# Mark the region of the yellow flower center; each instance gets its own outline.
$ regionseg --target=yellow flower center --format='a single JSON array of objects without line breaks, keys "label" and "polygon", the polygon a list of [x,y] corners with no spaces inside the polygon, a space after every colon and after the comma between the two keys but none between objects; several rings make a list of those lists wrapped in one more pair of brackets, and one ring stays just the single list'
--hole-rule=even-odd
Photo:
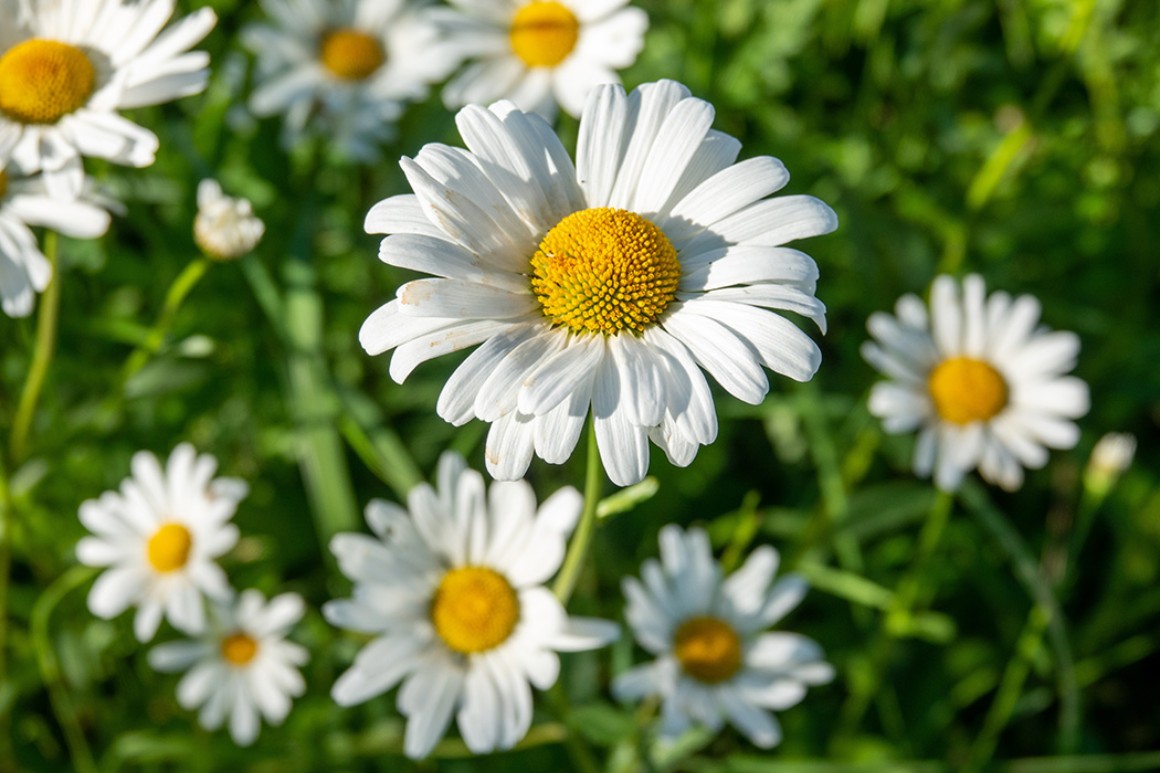
[{"label": "yellow flower center", "polygon": [[224,660],[231,665],[237,667],[245,666],[256,656],[258,649],[258,643],[250,636],[241,632],[235,632],[224,638],[221,643],[220,648],[221,654]]},{"label": "yellow flower center", "polygon": [[730,625],[717,618],[709,616],[697,616],[685,620],[678,628],[674,637],[674,652],[683,669],[690,677],[707,684],[716,684],[730,679],[740,668],[742,658],[740,638]]},{"label": "yellow flower center", "polygon": [[613,335],[626,328],[638,333],[657,321],[669,303],[674,299],[680,276],[680,265],[675,248],[657,226],[639,215],[621,209],[591,208],[568,215],[547,233],[531,260],[533,273],[531,284],[545,314],[553,323],[566,325],[576,332],[599,332]]},{"label": "yellow flower center", "polygon": [[386,55],[379,41],[371,35],[355,29],[342,28],[329,31],[323,36],[320,48],[320,58],[323,65],[330,73],[343,80],[356,81],[366,79],[383,65],[386,59]]},{"label": "yellow flower center", "polygon": [[510,28],[510,41],[514,52],[528,67],[552,67],[561,63],[572,51],[579,37],[579,22],[573,13],[561,3],[549,0],[529,2],[516,12]]},{"label": "yellow flower center", "polygon": [[170,572],[180,569],[186,564],[192,544],[192,538],[188,529],[180,524],[172,522],[163,525],[149,538],[147,545],[147,555],[149,563],[157,572],[164,573]]},{"label": "yellow flower center", "polygon": [[443,578],[433,598],[430,614],[437,633],[449,648],[459,653],[468,654],[490,650],[506,641],[514,629],[519,618],[519,602],[514,590],[505,578],[493,570],[482,567],[464,567],[449,571]]},{"label": "yellow flower center", "polygon": [[928,388],[937,414],[945,421],[960,425],[989,420],[1003,410],[1008,400],[1008,388],[1003,376],[987,362],[967,357],[954,357],[946,360],[937,365],[928,378]]},{"label": "yellow flower center", "polygon": [[56,41],[43,39],[30,39],[17,44],[0,57],[0,111],[12,120],[26,124],[51,124],[84,105],[93,93],[96,81],[96,70],[90,59],[80,48]]}]

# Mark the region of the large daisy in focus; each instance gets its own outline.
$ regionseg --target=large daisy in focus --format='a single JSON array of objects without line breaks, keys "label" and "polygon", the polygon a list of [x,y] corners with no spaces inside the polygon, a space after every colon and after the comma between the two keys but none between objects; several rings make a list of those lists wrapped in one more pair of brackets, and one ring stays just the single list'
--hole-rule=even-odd
[{"label": "large daisy in focus", "polygon": [[0,307],[6,315],[14,317],[26,316],[32,312],[36,293],[44,290],[51,279],[51,266],[39,247],[30,226],[46,227],[75,238],[95,238],[104,234],[110,225],[110,214],[106,208],[114,203],[93,194],[87,185],[82,185],[82,198],[74,200],[56,200],[49,195],[42,176],[26,177],[17,173],[14,167],[6,168],[0,163]]},{"label": "large daisy in focus", "polygon": [[245,590],[234,602],[213,605],[205,632],[196,639],[164,643],[152,649],[148,657],[151,667],[164,672],[187,670],[177,687],[178,702],[186,709],[200,708],[199,720],[203,727],[214,731],[228,719],[231,736],[240,745],[250,745],[259,735],[261,717],[272,725],[280,725],[291,709],[292,699],[304,694],[305,683],[298,669],[308,661],[308,652],[301,646],[286,640],[288,633],[304,614],[305,606],[301,597],[293,593],[282,594],[267,602],[257,590]]},{"label": "large daisy in focus", "polygon": [[472,60],[443,90],[444,101],[451,108],[472,104],[486,104],[506,98],[523,110],[554,117],[557,103],[572,116],[580,116],[588,94],[596,85],[621,82],[615,71],[632,65],[642,47],[649,19],[643,10],[626,6],[626,0],[449,0],[455,10],[443,16],[448,37],[454,42],[460,54]]},{"label": "large daisy in focus", "polygon": [[248,489],[242,480],[214,477],[216,461],[211,455],[198,455],[192,446],[184,442],[173,451],[164,470],[153,453],[141,451],[132,458],[132,476],[121,483],[120,492],[105,492],[99,499],[83,501],[79,513],[82,522],[93,534],[77,543],[77,557],[84,565],[108,567],[94,583],[87,602],[92,613],[110,619],[132,605],[138,605],[133,627],[139,641],[152,640],[163,615],[177,628],[187,633],[200,633],[206,624],[203,597],[224,601],[231,593],[225,574],[214,560],[233,547],[238,538],[238,528],[229,522]]},{"label": "large daisy in focus", "polygon": [[288,145],[296,142],[308,131],[324,137],[348,157],[364,160],[377,158],[380,144],[393,136],[395,123],[407,102],[425,98],[429,84],[442,80],[457,63],[426,11],[410,0],[262,0],[260,4],[273,23],[252,25],[243,31],[242,41],[257,57],[258,83],[248,105],[257,116],[284,114],[284,137]]},{"label": "large daisy in focus", "polygon": [[449,378],[437,403],[438,415],[458,426],[475,417],[493,423],[487,440],[487,468],[498,479],[522,477],[534,452],[552,464],[569,458],[591,408],[600,453],[611,480],[622,486],[641,480],[647,471],[650,439],[664,450],[671,462],[684,467],[717,434],[713,397],[702,368],[734,396],[750,404],[760,403],[769,389],[763,367],[799,381],[811,379],[822,359],[817,344],[778,311],[801,313],[825,329],[824,305],[814,297],[818,268],[810,257],[783,244],[832,231],[837,223],[833,210],[816,198],[801,195],[765,198],[785,185],[789,175],[779,160],[763,156],[736,163],[740,142],[711,128],[714,109],[678,83],[663,80],[626,94],[620,86],[604,85],[593,92],[581,121],[576,168],[544,120],[506,103],[462,109],[456,119],[468,151],[432,143],[400,163],[415,192],[377,203],[366,218],[368,232],[393,234],[383,240],[379,258],[390,264],[436,275],[404,284],[394,299],[368,317],[359,338],[371,355],[395,349],[389,372],[400,383],[425,359],[482,343]]},{"label": "large daisy in focus", "polygon": [[208,75],[208,54],[188,50],[208,35],[216,20],[213,10],[203,8],[162,31],[174,10],[174,0],[22,0],[19,23],[7,18],[0,27],[0,162],[12,157],[28,173],[43,170],[50,191],[59,198],[79,195],[83,180],[81,156],[90,156],[140,168],[152,163],[159,145],[156,134],[122,117],[117,111],[166,102],[203,91]]},{"label": "large daisy in focus", "polygon": [[374,635],[333,687],[333,698],[343,706],[361,703],[403,682],[398,694],[398,709],[408,718],[403,746],[408,757],[421,758],[430,752],[455,714],[464,741],[475,754],[510,748],[527,734],[532,716],[531,684],[544,691],[556,682],[560,668],[557,652],[593,649],[616,639],[618,627],[607,621],[567,616],[559,601],[543,584],[558,570],[583,502],[576,489],[563,488],[538,507],[531,486],[523,481],[494,483],[486,493],[482,476],[466,468],[462,457],[446,453],[439,462],[437,490],[423,483],[408,495],[409,511],[382,501],[371,502],[365,515],[375,535],[337,534],[331,545],[343,573],[354,582],[353,599],[328,602],[322,612],[333,625]]},{"label": "large daisy in focus", "polygon": [[808,686],[824,684],[833,679],[833,671],[815,641],[796,633],[766,631],[799,604],[808,586],[795,574],[773,582],[779,560],[776,550],[767,546],[756,549],[741,568],[727,578],[713,558],[706,534],[700,529],[683,530],[669,524],[660,533],[660,562],[649,560],[642,567],[642,581],[627,577],[622,584],[627,599],[626,616],[639,644],[657,659],[619,675],[612,684],[613,693],[622,700],[637,700],[652,695],[661,698],[661,735],[672,739],[696,723],[717,732],[727,720],[758,746],[768,749],[781,741],[781,728],[770,711],[787,709],[804,699]]},{"label": "large daisy in focus", "polygon": [[1014,299],[1004,291],[986,295],[983,278],[973,274],[963,279],[961,296],[958,281],[946,275],[936,278],[931,289],[930,312],[917,296],[906,294],[896,303],[895,316],[875,312],[866,325],[876,341],[863,344],[863,357],[890,379],[874,385],[868,406],[890,433],[919,432],[914,458],[914,471],[923,478],[934,474],[935,485],[945,490],[956,489],[965,473],[977,467],[984,479],[1012,491],[1022,484],[1024,467],[1035,469],[1045,466],[1049,448],[1068,449],[1078,443],[1079,431],[1073,420],[1084,415],[1090,406],[1086,383],[1067,374],[1075,365],[1081,341],[1072,332],[1051,332],[1038,325],[1042,307],[1028,294]]}]

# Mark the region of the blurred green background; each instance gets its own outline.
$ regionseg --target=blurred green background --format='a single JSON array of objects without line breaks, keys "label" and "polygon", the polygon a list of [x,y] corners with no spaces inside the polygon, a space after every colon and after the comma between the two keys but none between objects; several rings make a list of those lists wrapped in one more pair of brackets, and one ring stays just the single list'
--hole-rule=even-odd
[{"label": "blurred green background", "polygon": [[[566,657],[561,687],[536,707],[546,744],[483,758],[459,759],[456,743],[444,744],[423,770],[569,770],[565,728],[610,770],[642,770],[645,750],[656,769],[697,771],[848,770],[957,769],[970,763],[1020,771],[1160,770],[1160,389],[1160,228],[1160,2],[1136,0],[639,0],[653,20],[640,61],[623,75],[627,86],[664,77],[680,80],[717,107],[717,127],[743,140],[742,157],[778,155],[794,175],[786,192],[817,194],[839,212],[839,232],[801,244],[822,267],[818,294],[831,311],[822,369],[808,386],[774,378],[770,398],[754,409],[718,392],[721,436],[686,469],[672,469],[654,448],[655,495],[603,523],[571,610],[621,620],[620,579],[656,552],[655,534],[665,522],[705,525],[729,562],[753,545],[771,543],[815,588],[783,625],[821,642],[839,677],[781,715],[785,742],[764,754],[733,732],[690,735],[662,755],[650,746],[645,712],[611,703],[607,679],[643,656],[627,636],[610,651]],[[24,464],[8,471],[15,519],[7,636],[11,674],[0,695],[19,771],[69,770],[68,749],[44,681],[55,651],[68,709],[104,770],[408,770],[392,694],[349,711],[335,707],[328,690],[362,642],[323,623],[317,608],[350,588],[326,566],[295,451],[310,428],[338,426],[359,508],[375,496],[392,499],[451,446],[481,470],[484,424],[455,429],[433,414],[439,389],[462,355],[426,363],[401,387],[386,376],[387,358],[368,358],[356,342],[362,320],[411,275],[378,262],[377,239],[361,231],[367,208],[406,187],[395,161],[431,141],[460,142],[437,94],[410,109],[382,162],[365,168],[330,159],[311,178],[305,148],[289,159],[278,147],[278,122],[242,120],[250,66],[235,37],[257,3],[212,2],[222,19],[206,44],[216,67],[207,94],[134,116],[163,138],[157,165],[142,171],[89,166],[129,207],[101,241],[62,241],[63,308],[58,351]],[[235,587],[299,591],[313,608],[294,636],[311,649],[307,690],[282,728],[265,727],[255,747],[239,751],[224,732],[206,733],[174,700],[175,677],[150,671],[127,614],[111,622],[94,619],[84,606],[88,583],[55,599],[83,530],[75,516],[79,503],[119,484],[139,448],[165,456],[182,439],[219,458],[223,474],[245,478],[253,489],[235,516],[244,538],[224,563]],[[1057,454],[1014,495],[968,484],[958,497],[942,540],[916,569],[913,560],[935,492],[908,473],[912,438],[885,437],[864,406],[875,375],[858,355],[867,316],[907,292],[923,293],[936,273],[981,272],[991,289],[1033,294],[1043,302],[1045,325],[1076,331],[1084,341],[1077,374],[1091,385],[1092,404],[1078,449]],[[197,180],[210,175],[252,201],[269,230],[255,257],[213,267],[187,299],[161,352],[125,383],[121,368],[159,315],[170,284],[197,254],[190,233]],[[0,426],[9,427],[33,346],[34,319],[0,321]],[[1133,432],[1140,442],[1134,465],[1103,498],[1083,482],[1094,441],[1112,430]],[[282,332],[269,322],[252,289],[265,275],[278,287],[317,285]],[[583,478],[581,454],[561,468],[534,461],[529,476],[540,497]],[[306,407],[293,401],[296,367],[330,375],[336,388]],[[323,363],[295,353],[295,325],[309,337],[314,312],[321,312]],[[909,583],[917,612],[899,609],[897,589]],[[577,122],[564,118],[559,129],[571,150]],[[32,618],[49,614],[46,637],[34,636]]]}]

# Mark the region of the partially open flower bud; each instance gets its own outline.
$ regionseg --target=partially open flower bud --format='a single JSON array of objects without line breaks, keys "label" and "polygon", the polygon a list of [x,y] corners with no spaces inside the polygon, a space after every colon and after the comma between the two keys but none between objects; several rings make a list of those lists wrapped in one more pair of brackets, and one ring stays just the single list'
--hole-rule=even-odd
[{"label": "partially open flower bud", "polygon": [[263,222],[253,215],[251,203],[247,199],[224,196],[220,186],[215,180],[207,179],[199,184],[197,197],[199,210],[194,222],[194,238],[199,248],[211,259],[221,261],[234,260],[251,252],[263,236],[265,228]]}]

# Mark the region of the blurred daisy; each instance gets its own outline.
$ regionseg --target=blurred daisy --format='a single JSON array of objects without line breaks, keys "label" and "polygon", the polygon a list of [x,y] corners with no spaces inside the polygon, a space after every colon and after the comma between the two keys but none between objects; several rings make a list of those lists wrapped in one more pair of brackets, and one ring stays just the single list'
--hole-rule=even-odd
[{"label": "blurred daisy", "polygon": [[217,461],[210,455],[198,455],[192,446],[184,442],[173,451],[164,470],[152,453],[141,451],[132,458],[132,476],[121,483],[120,492],[105,492],[99,499],[83,501],[79,512],[82,523],[96,536],[85,537],[77,544],[77,558],[86,565],[110,567],[95,581],[87,602],[92,613],[110,619],[136,603],[135,633],[140,642],[152,639],[163,615],[177,628],[187,633],[200,633],[206,625],[202,594],[222,601],[231,594],[225,574],[214,561],[237,543],[238,529],[228,522],[247,491],[246,483],[235,479],[213,478]]},{"label": "blurred daisy", "polygon": [[529,682],[543,691],[556,682],[560,666],[557,652],[599,648],[617,637],[617,627],[611,622],[567,616],[559,601],[543,584],[558,570],[583,502],[575,489],[563,488],[537,509],[532,487],[523,481],[495,483],[486,493],[482,476],[466,468],[462,457],[446,453],[439,462],[437,490],[424,483],[411,491],[408,511],[383,501],[370,503],[366,519],[377,537],[340,533],[331,543],[341,569],[354,583],[353,598],[326,603],[323,613],[333,625],[375,635],[333,687],[333,698],[342,705],[360,704],[404,681],[398,695],[398,709],[408,718],[403,749],[412,759],[426,756],[442,736],[455,711],[464,742],[475,754],[513,747],[527,733],[533,713]]},{"label": "blurred daisy", "polygon": [[114,203],[93,194],[89,185],[82,185],[82,199],[58,201],[49,195],[43,176],[26,177],[19,175],[12,166],[6,168],[0,163],[0,305],[7,316],[18,317],[30,314],[34,305],[35,293],[43,291],[51,280],[51,266],[39,248],[30,226],[42,226],[76,238],[95,238],[104,234],[110,225],[110,213],[104,208]]},{"label": "blurred daisy", "polygon": [[627,0],[449,0],[456,10],[442,16],[448,35],[462,55],[475,60],[443,88],[443,96],[448,107],[490,103],[498,99],[508,99],[524,110],[553,118],[558,103],[569,114],[579,117],[589,92],[597,85],[620,82],[615,70],[631,66],[642,47],[649,17],[640,8],[626,8]]},{"label": "blurred daisy", "polygon": [[139,167],[150,165],[160,144],[156,135],[118,115],[120,110],[161,103],[203,91],[208,75],[208,54],[188,51],[209,33],[217,17],[206,7],[162,31],[174,11],[174,0],[22,0],[21,23],[0,26],[0,162],[10,157],[29,173],[43,169],[49,190],[58,198],[78,195],[83,181],[81,155]]},{"label": "blurred daisy", "polygon": [[776,551],[766,545],[754,551],[742,567],[726,579],[712,556],[708,540],[702,529],[682,530],[672,524],[660,530],[660,562],[648,559],[642,567],[643,582],[627,577],[622,584],[627,601],[626,616],[638,643],[657,658],[652,662],[629,670],[613,680],[612,691],[621,700],[637,700],[649,695],[661,698],[661,735],[672,738],[697,723],[717,732],[727,720],[759,747],[770,748],[781,741],[781,729],[770,711],[786,709],[802,701],[808,686],[828,683],[834,674],[815,641],[796,633],[764,631],[797,606],[808,588],[801,578],[793,574],[773,582],[779,559]]},{"label": "blurred daisy", "polygon": [[393,136],[395,124],[406,102],[425,98],[429,84],[445,79],[457,61],[419,3],[398,0],[261,0],[261,6],[274,23],[253,25],[243,30],[242,41],[257,56],[258,84],[248,104],[256,116],[284,114],[284,139],[288,145],[299,141],[307,129],[330,140],[343,154],[366,161],[378,157],[378,146]]},{"label": "blurred daisy", "polygon": [[199,184],[197,194],[198,211],[194,223],[194,237],[199,248],[211,259],[221,261],[237,259],[251,252],[263,236],[265,227],[262,221],[253,214],[251,203],[245,199],[225,196],[218,181],[206,179]]},{"label": "blurred daisy", "polygon": [[678,83],[663,80],[626,94],[620,86],[602,86],[593,92],[580,125],[577,168],[542,118],[520,112],[509,103],[462,109],[456,120],[470,152],[433,143],[400,163],[416,194],[395,196],[376,204],[366,218],[368,232],[394,234],[383,240],[379,257],[387,263],[436,275],[407,283],[363,324],[359,339],[370,355],[396,348],[389,371],[399,383],[424,360],[483,342],[449,378],[437,403],[438,415],[458,426],[475,417],[493,423],[487,441],[487,469],[498,479],[522,477],[534,452],[552,464],[570,457],[591,405],[600,453],[611,480],[622,486],[642,480],[648,468],[649,438],[681,467],[718,433],[713,398],[701,367],[738,399],[757,405],[769,390],[763,367],[797,380],[809,380],[821,362],[820,350],[804,332],[772,309],[802,313],[824,330],[825,308],[814,296],[818,268],[809,256],[781,244],[834,230],[837,218],[827,204],[806,195],[765,198],[788,182],[782,162],[765,156],[734,163],[741,146],[733,137],[711,130],[714,109]]},{"label": "blurred daisy", "polygon": [[1073,370],[1081,342],[1073,332],[1049,332],[1038,324],[1041,309],[1038,300],[1026,295],[1013,299],[1004,291],[985,296],[984,279],[974,274],[963,279],[961,298],[958,281],[946,275],[936,278],[931,289],[930,313],[919,298],[908,293],[897,302],[894,316],[878,312],[870,316],[867,327],[876,341],[863,344],[863,357],[890,379],[873,386],[869,402],[870,412],[881,418],[887,433],[919,432],[914,459],[914,472],[925,478],[933,472],[936,485],[943,490],[956,490],[964,474],[977,467],[983,478],[1010,491],[1022,484],[1023,468],[1042,468],[1048,459],[1047,448],[1067,449],[1076,445],[1080,433],[1074,421],[1089,409],[1089,390],[1083,381],[1063,374]]},{"label": "blurred daisy", "polygon": [[308,653],[304,648],[286,640],[286,636],[304,614],[305,606],[301,597],[293,593],[282,594],[267,602],[257,590],[245,590],[234,602],[212,605],[207,630],[195,640],[170,642],[153,648],[148,657],[151,667],[164,672],[187,671],[177,686],[178,701],[183,708],[192,710],[200,706],[199,721],[208,730],[218,729],[228,716],[231,736],[240,745],[250,745],[259,734],[260,714],[270,725],[279,726],[290,711],[292,698],[301,696],[305,690],[305,683],[298,669],[308,661]]}]

